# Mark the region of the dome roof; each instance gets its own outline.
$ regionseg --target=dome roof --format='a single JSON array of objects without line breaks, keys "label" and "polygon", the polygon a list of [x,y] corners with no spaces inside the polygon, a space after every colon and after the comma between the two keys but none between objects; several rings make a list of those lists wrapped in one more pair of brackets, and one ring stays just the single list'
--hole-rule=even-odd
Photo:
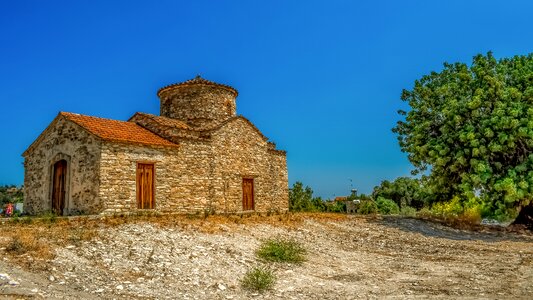
[{"label": "dome roof", "polygon": [[232,87],[228,85],[221,84],[211,81],[207,80],[203,78],[199,75],[198,74],[195,78],[179,83],[168,85],[158,90],[157,94],[158,98],[164,92],[178,88],[197,85],[207,85],[217,87],[228,90],[229,91],[234,94],[236,98],[238,94],[237,90]]}]

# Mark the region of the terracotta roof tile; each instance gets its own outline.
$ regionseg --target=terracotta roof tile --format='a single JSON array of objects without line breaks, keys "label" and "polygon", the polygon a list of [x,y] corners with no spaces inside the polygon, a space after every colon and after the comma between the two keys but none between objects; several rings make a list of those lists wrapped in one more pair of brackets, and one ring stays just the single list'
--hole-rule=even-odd
[{"label": "terracotta roof tile", "polygon": [[196,85],[208,85],[220,87],[225,89],[228,90],[233,93],[236,98],[238,94],[237,90],[232,87],[228,85],[221,84],[211,81],[207,80],[203,78],[198,75],[195,78],[179,83],[168,85],[158,90],[157,95],[159,96],[164,92],[171,89],[178,87]]},{"label": "terracotta roof tile", "polygon": [[70,113],[66,112],[62,112],[59,114],[84,128],[93,134],[105,140],[130,143],[136,143],[148,145],[168,146],[177,147],[178,145],[167,140],[132,122],[121,121]]}]

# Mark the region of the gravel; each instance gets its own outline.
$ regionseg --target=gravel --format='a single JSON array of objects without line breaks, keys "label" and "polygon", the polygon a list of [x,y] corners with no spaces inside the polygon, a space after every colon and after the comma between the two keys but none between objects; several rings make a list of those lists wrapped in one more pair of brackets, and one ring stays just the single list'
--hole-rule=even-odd
[{"label": "gravel", "polygon": [[[420,297],[443,298],[533,298],[533,237],[529,234],[516,234],[496,232],[474,232],[457,230],[424,221],[404,218],[368,218],[349,216],[344,219],[307,217],[303,221],[289,226],[258,222],[253,224],[212,224],[213,232],[209,233],[192,226],[137,223],[103,226],[95,238],[72,245],[62,245],[55,248],[55,258],[49,262],[47,270],[33,270],[21,267],[6,256],[0,262],[0,295],[42,298],[87,299],[334,299],[361,298],[415,298]],[[267,263],[256,258],[255,252],[262,240],[278,236],[295,239],[307,249],[307,260],[300,264]],[[274,271],[278,280],[273,289],[262,293],[254,293],[241,288],[240,281],[248,270],[262,264],[268,264]]]}]

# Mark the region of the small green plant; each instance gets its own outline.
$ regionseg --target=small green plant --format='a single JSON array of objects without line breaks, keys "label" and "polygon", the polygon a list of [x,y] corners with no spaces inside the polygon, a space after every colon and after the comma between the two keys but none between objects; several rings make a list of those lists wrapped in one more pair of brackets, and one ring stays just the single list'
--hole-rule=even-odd
[{"label": "small green plant", "polygon": [[393,201],[389,199],[386,199],[382,197],[378,197],[376,203],[378,210],[381,214],[387,215],[392,214],[398,214],[400,210],[399,211],[399,206]]},{"label": "small green plant", "polygon": [[265,267],[256,267],[247,272],[241,282],[243,288],[248,289],[246,290],[261,292],[270,289],[274,284],[276,279],[274,273],[269,269]]},{"label": "small green plant", "polygon": [[57,219],[57,215],[53,212],[49,211],[50,212],[47,212],[42,215],[41,214],[42,220],[46,223],[55,223]]},{"label": "small green plant", "polygon": [[279,262],[285,262],[298,263],[304,261],[306,252],[305,248],[298,242],[294,240],[290,240],[281,238],[276,238],[274,239],[269,239],[263,242],[260,247],[256,252],[257,256],[268,261]]},{"label": "small green plant", "polygon": [[362,200],[357,211],[360,214],[375,214],[378,212],[378,208],[376,204],[373,200],[364,200],[363,202]]}]

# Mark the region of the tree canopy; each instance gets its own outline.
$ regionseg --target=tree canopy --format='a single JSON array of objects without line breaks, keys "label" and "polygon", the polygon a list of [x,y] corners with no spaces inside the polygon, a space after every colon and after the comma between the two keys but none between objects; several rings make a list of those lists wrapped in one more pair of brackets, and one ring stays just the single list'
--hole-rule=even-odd
[{"label": "tree canopy", "polygon": [[397,134],[401,150],[408,153],[408,157],[415,168],[415,173],[428,170],[429,187],[439,200],[446,201],[459,196],[465,203],[478,201],[483,208],[496,216],[505,217],[515,217],[519,208],[531,205],[533,196],[533,53],[525,56],[518,56],[497,60],[490,52],[485,55],[477,55],[470,66],[463,63],[445,64],[442,72],[433,72],[416,81],[413,88],[402,92],[401,99],[409,104],[410,108],[409,112],[399,111],[403,118],[393,130]]},{"label": "tree canopy", "polygon": [[393,181],[383,180],[379,186],[374,187],[372,194],[373,199],[383,198],[392,200],[400,207],[408,206],[420,209],[427,203],[432,201],[431,195],[422,183],[422,180],[414,178],[404,177],[399,177]]}]

